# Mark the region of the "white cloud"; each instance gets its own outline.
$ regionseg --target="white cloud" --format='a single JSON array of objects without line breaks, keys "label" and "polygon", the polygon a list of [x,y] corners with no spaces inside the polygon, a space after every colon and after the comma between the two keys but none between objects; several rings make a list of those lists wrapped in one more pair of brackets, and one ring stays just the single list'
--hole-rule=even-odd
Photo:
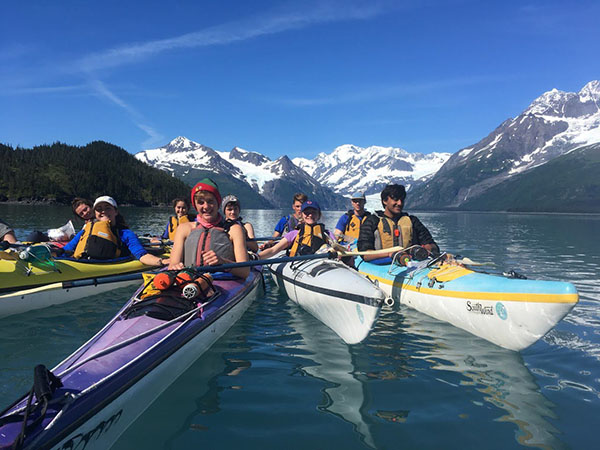
[{"label": "white cloud", "polygon": [[138,62],[162,53],[179,49],[194,48],[229,44],[255,38],[332,22],[369,19],[381,13],[386,7],[387,2],[318,2],[307,8],[305,2],[302,9],[275,12],[238,21],[230,22],[174,37],[138,43],[127,44],[104,51],[88,55],[77,61],[75,67],[88,72],[115,67]]},{"label": "white cloud", "polygon": [[164,136],[155,130],[150,126],[144,123],[146,120],[142,114],[111,91],[104,83],[99,80],[94,79],[89,82],[90,85],[96,93],[125,110],[137,127],[146,133],[149,137],[142,144],[143,147],[153,146],[164,140]]}]

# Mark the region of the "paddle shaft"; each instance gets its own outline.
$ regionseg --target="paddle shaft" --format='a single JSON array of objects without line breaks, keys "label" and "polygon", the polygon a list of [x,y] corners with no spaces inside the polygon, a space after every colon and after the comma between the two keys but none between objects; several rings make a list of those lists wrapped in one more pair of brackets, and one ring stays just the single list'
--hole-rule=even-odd
[{"label": "paddle shaft", "polygon": [[[330,258],[336,257],[330,253],[318,253],[320,254],[304,255],[289,257],[289,256],[277,258],[224,264],[212,266],[192,266],[193,270],[197,272],[218,272],[240,267],[249,267],[289,262]],[[141,272],[96,278],[68,281],[62,282],[62,288],[67,289],[77,287],[96,285],[141,279],[143,278]]]},{"label": "paddle shaft", "polygon": [[281,237],[283,236],[274,237],[270,236],[272,237],[258,237],[247,239],[245,240],[250,241],[277,241],[283,238]]},{"label": "paddle shaft", "polygon": [[193,269],[199,272],[210,272],[221,271],[241,267],[248,267],[281,263],[319,259],[335,259],[335,254],[327,252],[328,253],[323,253],[295,256],[290,256],[268,259],[226,264],[213,266],[193,266]]}]

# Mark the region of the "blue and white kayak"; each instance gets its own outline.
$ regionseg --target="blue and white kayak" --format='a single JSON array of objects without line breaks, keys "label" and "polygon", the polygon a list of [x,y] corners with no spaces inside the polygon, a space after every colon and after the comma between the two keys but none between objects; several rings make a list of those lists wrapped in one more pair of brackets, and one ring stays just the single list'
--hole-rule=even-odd
[{"label": "blue and white kayak", "polygon": [[340,261],[327,259],[315,259],[302,261],[273,264],[269,266],[272,276],[278,287],[286,293],[289,298],[330,328],[348,344],[358,343],[367,337],[375,322],[386,298],[385,293],[374,283]]},{"label": "blue and white kayak", "polygon": [[379,265],[357,258],[356,263],[358,270],[372,280],[378,282],[380,287],[396,301],[437,319],[447,322],[507,349],[519,351],[529,346],[545,335],[550,330],[569,312],[578,301],[578,294],[574,285],[567,282],[520,279],[478,272],[462,266],[436,263],[429,267],[430,261],[424,261],[410,268],[394,264]]}]

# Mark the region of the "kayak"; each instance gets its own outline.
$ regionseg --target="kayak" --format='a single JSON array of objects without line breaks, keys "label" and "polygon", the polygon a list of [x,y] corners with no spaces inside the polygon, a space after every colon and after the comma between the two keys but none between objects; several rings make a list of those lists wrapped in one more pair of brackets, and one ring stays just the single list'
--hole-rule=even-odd
[{"label": "kayak", "polygon": [[[372,282],[340,261],[327,259],[315,259],[303,261],[273,264],[268,267],[273,279],[280,289],[286,293],[289,298],[330,328],[348,344],[358,343],[367,337],[375,322],[386,298],[385,293]],[[283,256],[285,252],[275,257]]]},{"label": "kayak", "polygon": [[[36,245],[20,251],[0,251],[0,318],[71,301],[91,295],[127,286],[138,285],[141,279],[141,272],[150,268],[131,256],[112,260],[80,260],[68,257],[51,257],[48,248],[44,245]],[[138,273],[140,277],[124,280],[114,275]],[[90,280],[90,283],[73,283],[77,280]],[[169,254],[163,254],[166,259]]]},{"label": "kayak", "polygon": [[252,269],[246,280],[237,279],[226,273],[213,274],[214,293],[196,302],[183,298],[185,288],[178,294],[166,291],[143,300],[138,299],[142,288],[101,331],[49,372],[39,366],[34,371],[41,374],[34,378],[34,388],[29,408],[27,394],[0,414],[0,448],[6,448],[19,441],[23,428],[26,434],[19,449],[108,449],[134,420],[201,355],[239,319],[263,289],[262,273]]},{"label": "kayak", "polygon": [[461,265],[442,264],[433,260],[426,260],[419,263],[411,262],[409,267],[393,264],[380,265],[357,258],[356,264],[359,271],[369,278],[378,282],[380,287],[395,300],[428,315],[451,324],[507,349],[518,351],[525,349],[542,337],[558,323],[573,307],[578,301],[578,294],[574,285],[567,282],[523,279],[512,276],[504,276],[475,271]]}]

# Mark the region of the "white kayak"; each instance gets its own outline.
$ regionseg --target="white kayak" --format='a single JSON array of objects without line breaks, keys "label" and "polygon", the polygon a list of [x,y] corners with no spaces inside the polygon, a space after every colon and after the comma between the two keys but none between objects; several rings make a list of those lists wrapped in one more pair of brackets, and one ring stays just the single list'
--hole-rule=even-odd
[{"label": "white kayak", "polygon": [[[348,344],[358,343],[367,337],[375,322],[387,295],[375,284],[355,270],[336,260],[326,259],[315,259],[303,261],[273,264],[268,267],[277,286],[286,293],[289,298],[330,328]],[[275,257],[284,256],[283,252]]]}]

